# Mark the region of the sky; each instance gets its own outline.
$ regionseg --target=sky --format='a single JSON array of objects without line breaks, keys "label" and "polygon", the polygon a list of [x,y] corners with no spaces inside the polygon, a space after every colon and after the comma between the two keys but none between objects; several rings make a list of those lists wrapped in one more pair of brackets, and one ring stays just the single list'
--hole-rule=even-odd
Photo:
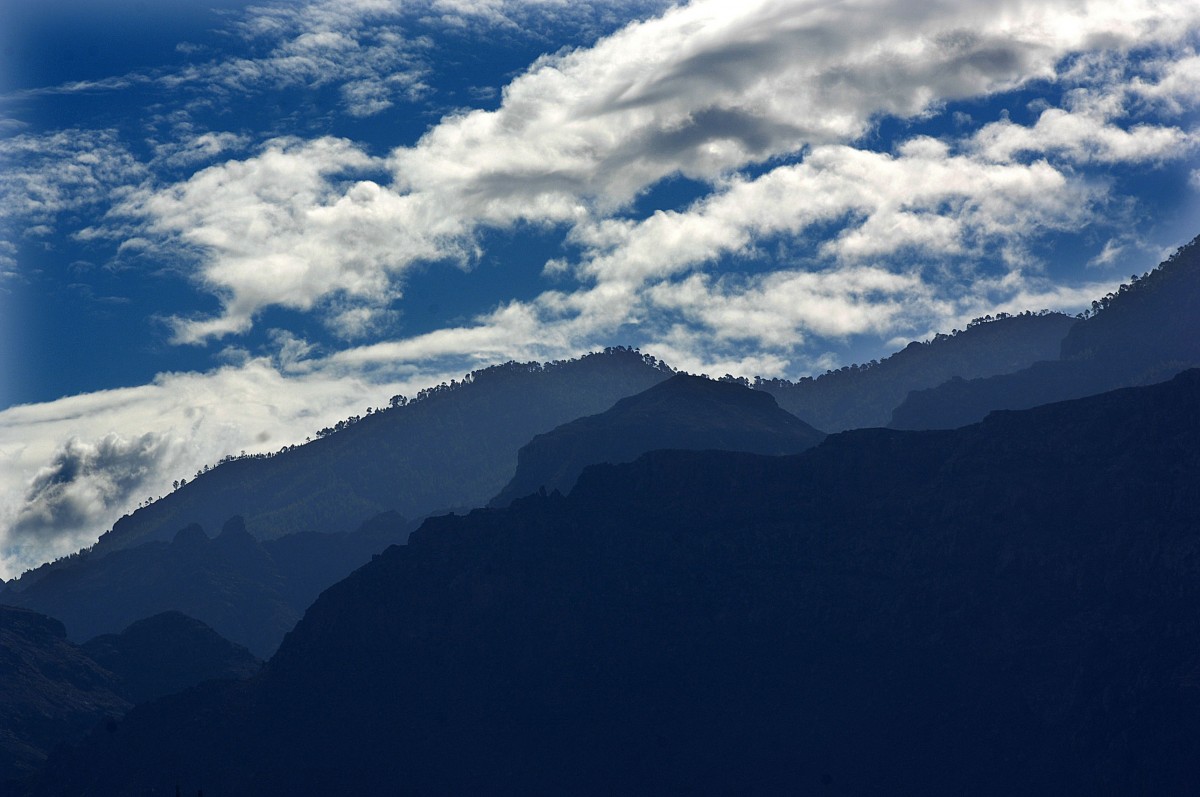
[{"label": "sky", "polygon": [[583,3],[554,0],[312,0],[281,3],[214,0],[6,0],[0,7],[0,578],[92,543],[117,518],[228,453],[274,451],[344,417],[495,362],[562,359],[610,345],[631,345],[690,372],[793,378],[875,358],[988,313],[1046,309],[1075,313],[1200,233],[1200,5],[1188,0],[771,0]]}]

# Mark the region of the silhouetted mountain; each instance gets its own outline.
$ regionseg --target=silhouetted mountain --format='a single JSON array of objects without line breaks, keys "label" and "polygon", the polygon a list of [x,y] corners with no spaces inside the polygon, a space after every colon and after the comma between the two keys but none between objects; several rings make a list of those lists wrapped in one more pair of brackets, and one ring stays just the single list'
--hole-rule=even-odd
[{"label": "silhouetted mountain", "polygon": [[102,636],[79,647],[69,642],[61,621],[17,607],[0,606],[0,795],[23,793],[20,780],[31,775],[55,746],[78,740],[102,722],[105,729],[135,703],[180,691],[212,679],[244,678],[257,672],[262,664],[241,647],[231,644],[205,625],[178,613],[168,613],[136,622],[119,635]]},{"label": "silhouetted mountain", "polygon": [[121,696],[136,704],[177,692],[209,679],[243,679],[255,674],[263,664],[245,648],[230,642],[204,623],[172,610],[135,622],[119,634],[102,635],[83,644],[80,650],[117,677],[117,690]]},{"label": "silhouetted mountain", "polygon": [[1093,303],[1094,313],[1071,328],[1062,343],[1059,357],[1010,374],[981,379],[956,379],[931,389],[913,391],[895,410],[889,426],[900,429],[928,429],[951,428],[980,420],[993,409],[1023,409],[1050,402],[1086,396],[1121,387],[1151,384],[1166,379],[1187,368],[1200,365],[1200,238],[1196,238],[1153,271],[1122,286],[1119,291]]},{"label": "silhouetted mountain", "polygon": [[66,640],[63,625],[56,620],[27,610],[0,605],[0,794],[8,793],[13,781],[34,771],[52,747],[61,742],[80,738],[103,718],[120,716],[131,704],[117,693],[115,677]]},{"label": "silhouetted mountain", "polygon": [[229,461],[191,480],[168,496],[121,519],[98,541],[94,552],[101,553],[147,541],[169,539],[180,527],[193,523],[212,529],[234,514],[242,516],[254,537],[267,539],[302,530],[333,532],[353,530],[368,518],[390,510],[415,519],[446,508],[482,506],[507,483],[515,471],[517,450],[534,436],[573,419],[605,410],[620,398],[640,392],[670,375],[670,369],[639,353],[623,349],[612,349],[571,361],[544,365],[510,363],[474,372],[458,383],[429,390],[410,403],[396,396],[396,405],[348,422],[313,441],[269,457],[250,457]]},{"label": "silhouetted mountain", "polygon": [[773,395],[783,409],[827,432],[886,425],[910,391],[932,388],[952,378],[972,379],[1017,371],[1043,360],[1057,358],[1063,338],[1078,320],[1065,314],[1044,312],[977,318],[964,331],[937,335],[928,342],[913,342],[900,351],[876,363],[848,366],[815,378],[791,382],[783,380],[756,380],[752,385]]},{"label": "silhouetted mountain", "polygon": [[205,794],[386,793],[688,793],[1187,794],[1200,785],[1200,370],[1163,384],[989,417],[984,422],[953,431],[917,432],[871,429],[834,435],[804,454],[782,458],[723,452],[654,452],[626,465],[589,467],[570,494],[518,499],[510,508],[429,519],[404,547],[393,547],[321,595],[258,678],[232,686],[208,686],[136,708],[110,733],[93,733],[76,752],[54,756],[36,793],[130,794],[204,789]]},{"label": "silhouetted mountain", "polygon": [[714,381],[702,377],[678,374],[641,393],[621,400],[603,413],[575,420],[536,437],[518,452],[517,473],[491,505],[504,507],[514,499],[542,489],[568,492],[586,465],[601,463],[630,462],[645,452],[656,449],[715,450],[743,451],[771,455],[799,453],[819,443],[825,435],[780,408],[770,395],[748,389],[740,384]]},{"label": "silhouetted mountain", "polygon": [[134,621],[166,611],[178,611],[206,623],[222,635],[264,657],[270,655],[321,590],[338,581],[390,544],[404,542],[412,526],[395,513],[384,513],[350,534],[301,533],[259,542],[247,530],[240,516],[227,521],[218,537],[210,539],[196,523],[178,531],[172,542],[153,542],[99,556],[89,553],[61,563],[54,571],[20,591],[8,589],[2,600],[61,618],[74,640],[83,641],[98,635],[116,633]]}]

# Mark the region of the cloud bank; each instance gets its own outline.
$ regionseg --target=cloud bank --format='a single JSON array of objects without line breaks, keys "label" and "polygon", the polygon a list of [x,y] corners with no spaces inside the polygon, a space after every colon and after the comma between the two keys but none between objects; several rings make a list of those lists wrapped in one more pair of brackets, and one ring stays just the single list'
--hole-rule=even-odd
[{"label": "cloud bank", "polygon": [[[990,235],[1003,248],[1048,229],[1088,223],[1086,213],[1064,214],[1080,196],[1100,200],[1098,188],[1064,165],[1167,162],[1190,153],[1195,133],[1158,121],[1129,124],[1128,97],[1180,108],[1194,100],[1192,56],[1136,75],[1081,71],[1068,57],[1097,49],[1127,65],[1132,48],[1184,47],[1199,15],[1182,3],[930,3],[915,7],[891,3],[697,2],[626,27],[589,48],[542,58],[505,87],[499,109],[448,116],[415,144],[376,159],[348,140],[268,141],[256,156],[211,167],[176,185],[140,190],[118,209],[148,233],[195,253],[197,282],[222,300],[216,317],[176,319],[177,340],[194,344],[247,330],[265,308],[345,308],[347,302],[370,314],[402,295],[404,275],[419,263],[471,263],[481,230],[528,224],[564,227],[584,247],[606,250],[576,267],[583,284],[647,269],[635,237],[654,237],[654,271],[666,260],[698,267],[732,241],[800,231],[806,219],[843,217],[850,228],[820,253],[844,261],[886,256],[916,245],[942,255],[963,255],[967,239]],[[1005,120],[985,125],[964,142],[908,141],[893,154],[854,148],[879,117],[921,118],[958,99],[990,96],[1036,82],[1064,83],[1065,107],[1047,107],[1032,126]],[[807,194],[792,194],[769,221],[729,218],[725,230],[708,229],[720,201],[703,202],[687,212],[633,223],[614,217],[661,180],[681,176],[710,185],[719,196],[771,192],[790,175],[776,170],[748,182],[738,171],[783,157],[801,161],[786,168],[809,174]],[[894,197],[927,168],[962,188],[926,196],[926,208],[899,208]],[[825,201],[818,173],[842,192],[839,200]],[[332,328],[353,332],[336,311],[327,313]],[[652,229],[672,226],[681,234],[659,239]]]}]

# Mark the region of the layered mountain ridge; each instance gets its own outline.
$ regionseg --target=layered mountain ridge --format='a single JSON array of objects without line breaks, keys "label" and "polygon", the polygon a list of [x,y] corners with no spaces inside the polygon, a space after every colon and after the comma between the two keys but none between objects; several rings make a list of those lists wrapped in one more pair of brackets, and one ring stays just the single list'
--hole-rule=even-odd
[{"label": "layered mountain ridge", "polygon": [[179,530],[171,542],[153,542],[101,556],[88,556],[68,563],[22,590],[11,590],[0,595],[5,602],[48,614],[64,622],[72,640],[81,641],[120,630],[137,620],[166,611],[179,611],[213,626],[220,634],[265,658],[271,654],[319,592],[366,562],[375,553],[391,544],[404,542],[413,526],[395,513],[383,513],[349,534],[299,533],[261,542],[251,535],[239,515],[228,520],[211,540],[197,523]]},{"label": "layered mountain ridge", "polygon": [[648,451],[659,449],[724,450],[777,455],[798,453],[819,443],[825,435],[779,407],[771,395],[750,389],[736,383],[721,382],[684,374],[677,374],[640,394],[622,399],[603,413],[578,419],[538,436],[519,450],[516,475],[490,505],[501,506],[538,490],[568,492],[585,467],[592,464],[629,462]]},{"label": "layered mountain ridge", "polygon": [[995,409],[1023,409],[1050,402],[1076,398],[1126,386],[1153,384],[1200,363],[1200,255],[1199,236],[1150,272],[1094,303],[1095,313],[1071,327],[1063,339],[1058,356],[1006,374],[977,379],[957,378],[935,387],[913,390],[894,412],[889,426],[904,429],[953,428],[978,421]]},{"label": "layered mountain ridge", "polygon": [[118,634],[97,638],[79,647],[69,642],[62,622],[28,610],[0,605],[0,795],[23,793],[21,780],[32,774],[56,745],[78,740],[99,723],[105,728],[137,703],[162,697],[211,679],[244,678],[257,672],[261,663],[242,647],[229,643],[204,624],[176,612],[160,615],[138,622]]},{"label": "layered mountain ridge", "polygon": [[1036,791],[1188,792],[1200,785],[1199,619],[1200,549],[1200,372],[1190,371],[1167,383],[990,417],[986,422],[952,431],[912,432],[872,429],[834,435],[807,452],[786,458],[719,452],[654,452],[626,465],[588,467],[571,494],[521,498],[509,508],[431,519],[404,546],[394,547],[322,595],[256,681],[192,692],[133,711],[112,733],[96,734],[75,754],[57,756],[36,793],[122,793],[182,785],[212,794],[384,789],[404,793],[499,791],[640,793],[804,790],[1006,793]]}]

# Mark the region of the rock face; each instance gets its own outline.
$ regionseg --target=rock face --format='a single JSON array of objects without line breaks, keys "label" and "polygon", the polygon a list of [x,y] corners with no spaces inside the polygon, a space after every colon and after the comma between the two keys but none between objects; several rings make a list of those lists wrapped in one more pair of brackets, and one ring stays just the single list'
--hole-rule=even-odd
[{"label": "rock face", "polygon": [[1024,409],[1055,401],[1081,397],[1128,386],[1144,385],[1168,379],[1183,370],[1200,364],[1200,238],[1195,239],[1152,272],[1094,304],[1099,312],[1073,326],[1063,339],[1059,356],[1012,373],[977,379],[954,379],[936,387],[913,391],[894,411],[889,426],[900,429],[929,429],[952,428],[981,420],[991,410]]},{"label": "rock face", "polygon": [[185,793],[698,793],[1195,793],[1200,785],[1200,448],[1200,371],[1164,383],[1021,412],[996,413],[980,424],[950,431],[910,432],[876,429],[839,434],[797,457],[770,457],[724,452],[654,452],[626,465],[589,467],[568,496],[525,497],[508,508],[428,520],[405,547],[394,547],[322,594],[259,677],[233,686],[208,686],[137,708],[115,728],[53,758],[35,793],[136,794],[182,788]]},{"label": "rock face", "polygon": [[735,384],[682,374],[677,374],[640,394],[620,400],[606,412],[572,421],[534,439],[519,451],[517,473],[491,505],[506,506],[514,499],[540,490],[569,492],[586,465],[630,462],[649,450],[663,449],[740,451],[777,455],[798,453],[819,443],[825,435],[778,407],[771,395]]},{"label": "rock face", "polygon": [[57,743],[81,737],[98,722],[124,713],[132,704],[120,695],[114,676],[69,642],[61,622],[31,611],[0,605],[0,794],[17,778],[31,773],[44,759],[48,751]]}]

